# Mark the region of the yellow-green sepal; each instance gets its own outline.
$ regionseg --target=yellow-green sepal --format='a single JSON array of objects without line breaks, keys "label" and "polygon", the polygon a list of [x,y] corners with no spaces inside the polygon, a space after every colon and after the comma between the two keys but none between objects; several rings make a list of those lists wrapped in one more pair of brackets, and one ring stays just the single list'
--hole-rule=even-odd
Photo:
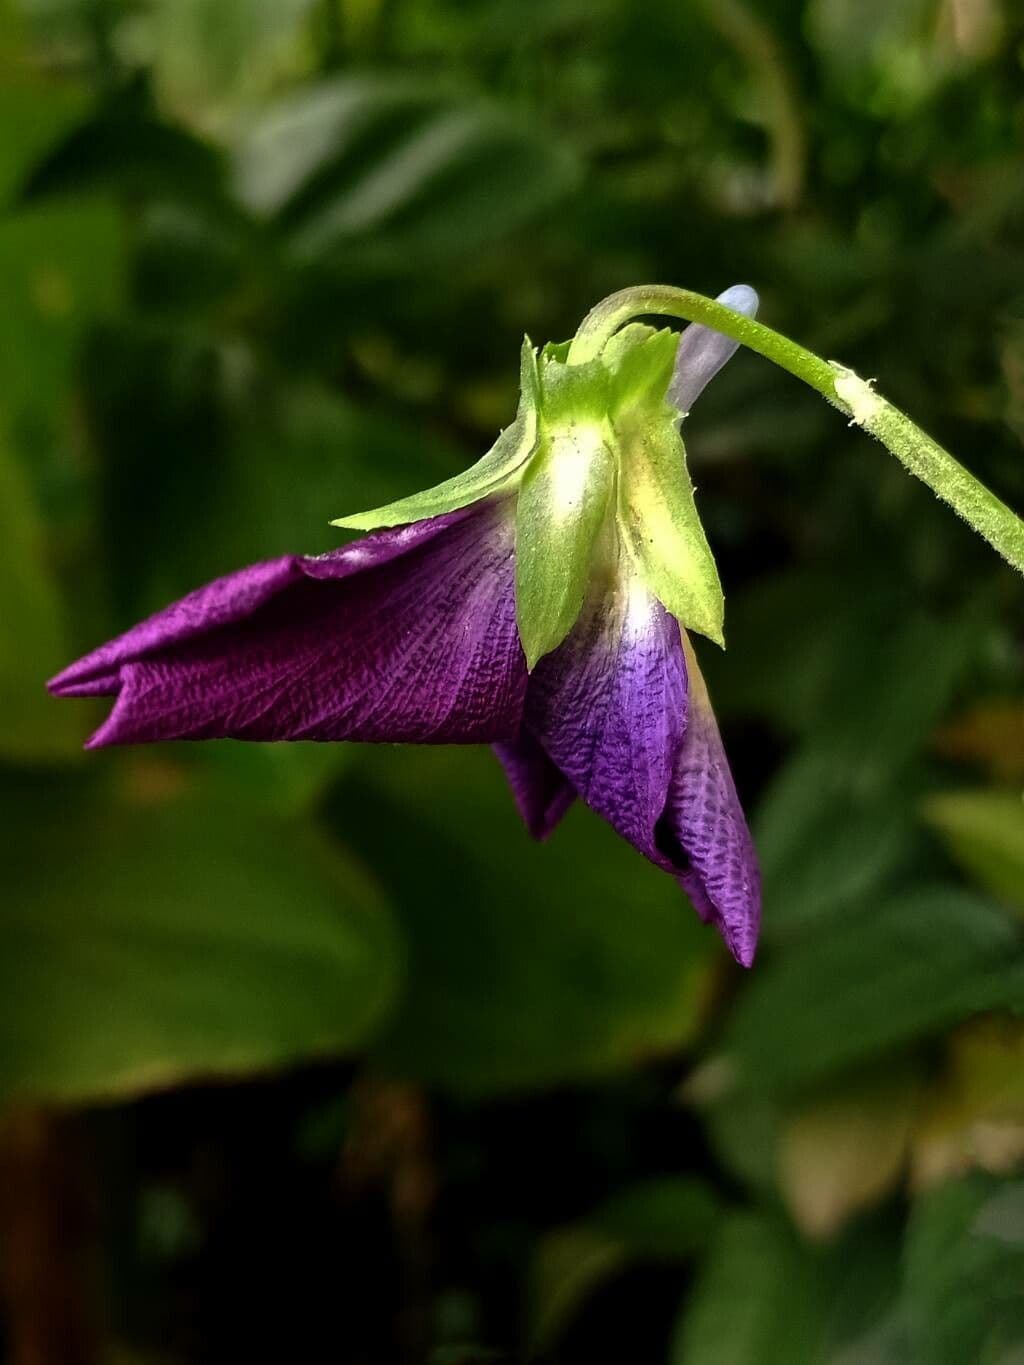
[{"label": "yellow-green sepal", "polygon": [[694,630],[724,646],[724,598],[715,563],[696,509],[693,487],[686,466],[685,449],[677,428],[679,414],[664,400],[679,338],[672,332],[625,328],[617,350],[604,356],[612,369],[610,408],[618,459],[617,515],[620,531],[646,585],[685,629]]},{"label": "yellow-green sepal", "polygon": [[358,530],[370,530],[403,525],[455,511],[481,499],[499,494],[512,487],[520,476],[537,444],[540,394],[537,354],[529,339],[525,337],[521,352],[521,393],[516,419],[501,434],[490,450],[470,468],[435,486],[369,511],[348,515],[332,521],[331,525]]},{"label": "yellow-green sepal", "polygon": [[548,358],[541,368],[542,405],[537,449],[525,473],[518,493],[516,541],[516,604],[518,628],[529,668],[561,644],[579,616],[589,580],[595,542],[608,509],[615,469],[611,429],[607,417],[607,371],[599,360],[572,367]]}]

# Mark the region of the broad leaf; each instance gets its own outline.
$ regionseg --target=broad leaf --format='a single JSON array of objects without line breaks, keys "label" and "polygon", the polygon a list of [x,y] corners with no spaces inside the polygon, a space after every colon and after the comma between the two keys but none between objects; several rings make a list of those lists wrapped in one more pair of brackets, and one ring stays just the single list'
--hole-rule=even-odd
[{"label": "broad leaf", "polygon": [[940,832],[952,855],[979,885],[1024,913],[1024,801],[1019,791],[967,791],[936,795],[928,798],[924,808],[926,819]]},{"label": "broad leaf", "polygon": [[1007,1365],[1024,1353],[1024,1304],[1020,1290],[1024,1280],[1024,1181],[1000,1185],[985,1177],[975,1176],[939,1187],[917,1200],[912,1210],[905,1250],[905,1300],[912,1359],[931,1365],[961,1365],[969,1360],[984,1365]]},{"label": "broad leaf", "polygon": [[26,792],[7,806],[3,855],[8,890],[1,913],[4,948],[0,961],[0,1094],[5,1100],[39,1098],[77,1101],[131,1093],[215,1074],[243,1074],[313,1056],[346,1051],[364,1042],[394,997],[397,955],[390,921],[364,871],[311,831],[274,818],[239,801],[110,802],[92,788],[65,785]]},{"label": "broad leaf", "polygon": [[989,902],[956,888],[937,886],[919,889],[882,904],[872,904],[804,940],[759,969],[730,1018],[723,1041],[743,1082],[771,1088],[804,1084],[942,1028],[999,1002],[1024,1001],[1021,940],[1010,920]]},{"label": "broad leaf", "polygon": [[500,767],[489,753],[471,749],[377,749],[369,750],[362,783],[350,778],[332,806],[332,818],[383,876],[410,943],[410,990],[380,1047],[379,1061],[393,1071],[474,1093],[498,1093],[610,1074],[686,1044],[696,1030],[718,945],[671,879],[638,859],[634,851],[585,808],[574,809],[545,845],[531,841],[522,826]]},{"label": "broad leaf", "polygon": [[418,263],[462,256],[523,223],[567,193],[577,181],[578,169],[573,154],[519,119],[483,101],[448,95],[433,86],[401,78],[363,74],[340,77],[290,96],[262,114],[237,151],[234,180],[239,197],[253,212],[278,219],[297,259],[307,262],[357,261],[366,268],[406,273]]}]

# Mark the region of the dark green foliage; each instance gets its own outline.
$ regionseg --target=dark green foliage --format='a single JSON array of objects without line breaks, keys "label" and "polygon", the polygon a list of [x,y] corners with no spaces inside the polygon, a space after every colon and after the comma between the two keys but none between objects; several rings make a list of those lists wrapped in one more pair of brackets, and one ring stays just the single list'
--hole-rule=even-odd
[{"label": "dark green foliage", "polygon": [[[736,970],[672,885],[581,809],[543,846],[527,840],[495,759],[482,751],[217,744],[82,756],[99,707],[48,699],[42,682],[65,662],[206,579],[255,559],[339,544],[329,519],[430,487],[477,460],[515,416],[521,340],[566,337],[605,293],[658,280],[712,293],[743,279],[760,289],[765,320],[879,385],[1013,506],[1024,509],[1024,20],[1011,0],[170,0],[0,0],[0,1189],[26,1198],[0,1200],[7,1359],[37,1313],[17,1230],[67,1224],[74,1151],[38,1187],[26,1178],[24,1132],[65,1131],[36,1106],[75,1106],[102,1215],[87,1285],[106,1359],[157,1365],[226,1360],[434,1361],[667,1361],[696,1365],[1009,1365],[1024,1353],[1024,1084],[1024,680],[1023,583],[886,455],[785,374],[746,354],[715,381],[686,426],[688,467],[725,592],[727,653],[699,648],[764,864],[766,921],[753,972]],[[75,1298],[52,1256],[38,1280],[54,1302]]]}]

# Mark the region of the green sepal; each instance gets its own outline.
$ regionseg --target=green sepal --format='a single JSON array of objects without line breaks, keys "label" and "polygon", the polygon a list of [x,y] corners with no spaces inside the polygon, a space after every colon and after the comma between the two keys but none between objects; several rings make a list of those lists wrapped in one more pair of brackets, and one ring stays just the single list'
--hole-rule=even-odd
[{"label": "green sepal", "polygon": [[358,530],[369,530],[403,525],[455,511],[481,499],[500,493],[511,487],[521,474],[537,443],[540,388],[536,353],[528,338],[524,338],[521,354],[521,393],[516,419],[500,435],[490,450],[470,468],[435,486],[372,510],[345,516],[332,521],[331,525]]},{"label": "green sepal", "polygon": [[607,371],[600,361],[570,367],[552,359],[541,368],[542,402],[538,448],[525,473],[518,497],[516,544],[516,602],[519,633],[530,669],[564,640],[580,614],[589,579],[595,541],[605,517],[614,476],[614,457],[611,447],[612,432],[607,419]]},{"label": "green sepal", "polygon": [[646,329],[648,336],[623,337],[627,344],[602,357],[613,366],[610,401],[618,455],[618,518],[621,533],[648,588],[685,629],[697,631],[724,647],[724,598],[713,557],[697,513],[693,487],[686,468],[685,450],[677,428],[679,414],[664,400],[679,339],[672,332]]}]

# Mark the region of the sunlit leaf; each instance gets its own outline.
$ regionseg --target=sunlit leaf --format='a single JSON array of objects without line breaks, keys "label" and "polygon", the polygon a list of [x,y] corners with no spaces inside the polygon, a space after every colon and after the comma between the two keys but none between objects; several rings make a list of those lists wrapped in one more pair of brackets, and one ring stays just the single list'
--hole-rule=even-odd
[{"label": "sunlit leaf", "polygon": [[825,1240],[834,1236],[852,1215],[875,1204],[894,1188],[904,1168],[918,1099],[917,1077],[902,1067],[886,1066],[880,1073],[846,1082],[824,1096],[813,1098],[786,1114],[779,1137],[778,1172],[781,1193],[797,1226],[809,1237]]},{"label": "sunlit leaf", "polygon": [[924,807],[926,818],[940,833],[954,857],[980,886],[1024,913],[1024,796],[1018,791],[961,791],[935,795],[928,798]]}]

